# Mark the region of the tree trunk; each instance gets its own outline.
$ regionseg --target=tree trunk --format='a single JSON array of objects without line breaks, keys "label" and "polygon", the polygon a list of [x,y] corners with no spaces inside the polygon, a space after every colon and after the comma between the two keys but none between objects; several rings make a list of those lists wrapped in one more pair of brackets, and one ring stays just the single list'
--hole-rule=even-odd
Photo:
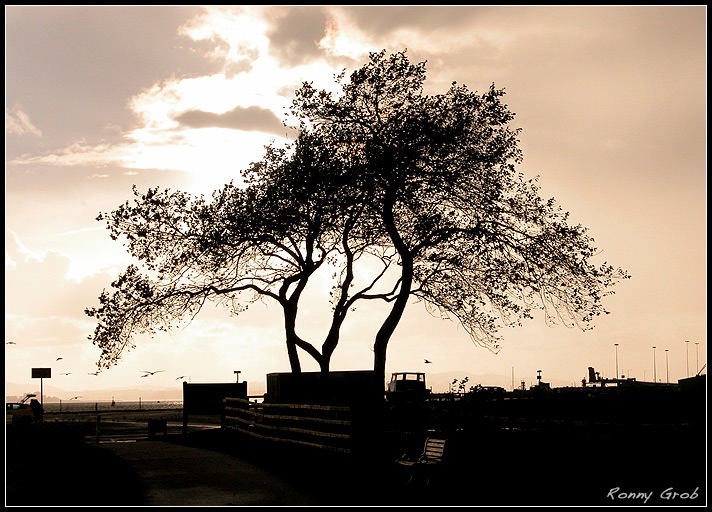
[{"label": "tree trunk", "polygon": [[[285,323],[286,342],[291,369],[292,373],[298,374],[301,373],[301,366],[299,360],[297,348],[301,348],[314,358],[321,366],[324,359],[319,351],[307,342],[301,339],[297,334],[295,328],[297,313],[296,300],[283,307]],[[327,368],[328,366],[328,358],[327,360]]]},{"label": "tree trunk", "polygon": [[287,337],[286,343],[289,360],[290,364],[291,372],[297,374],[301,373],[301,367],[297,351],[297,347],[295,342]]},{"label": "tree trunk", "polygon": [[385,385],[385,372],[387,345],[400,320],[410,295],[413,277],[413,257],[398,231],[393,214],[393,207],[395,203],[394,195],[388,194],[382,212],[384,225],[401,259],[402,270],[401,279],[401,285],[397,297],[389,314],[376,335],[374,345],[374,391],[379,392],[383,396]]},{"label": "tree trunk", "polygon": [[320,371],[323,377],[324,375],[328,376],[329,372],[330,364],[330,360],[327,358],[321,357],[323,358],[319,361],[320,367]]},{"label": "tree trunk", "polygon": [[292,373],[297,374],[301,373],[301,367],[297,350],[295,325],[296,321],[296,311],[290,307],[284,307],[284,313],[286,342],[291,371]]},{"label": "tree trunk", "polygon": [[376,335],[374,346],[374,388],[377,392],[381,392],[385,391],[385,375],[386,355],[388,343],[400,320],[410,294],[410,289],[412,281],[412,266],[409,277],[404,276],[399,294],[389,314]]}]

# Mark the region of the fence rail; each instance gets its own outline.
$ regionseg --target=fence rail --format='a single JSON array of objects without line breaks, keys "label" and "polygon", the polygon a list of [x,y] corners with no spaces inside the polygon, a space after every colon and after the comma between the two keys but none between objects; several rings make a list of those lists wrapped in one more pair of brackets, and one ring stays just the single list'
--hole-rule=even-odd
[{"label": "fence rail", "polygon": [[253,437],[271,441],[311,447],[346,454],[351,454],[352,431],[351,407],[304,404],[255,403],[241,398],[225,398],[222,426],[225,430],[239,432]]}]

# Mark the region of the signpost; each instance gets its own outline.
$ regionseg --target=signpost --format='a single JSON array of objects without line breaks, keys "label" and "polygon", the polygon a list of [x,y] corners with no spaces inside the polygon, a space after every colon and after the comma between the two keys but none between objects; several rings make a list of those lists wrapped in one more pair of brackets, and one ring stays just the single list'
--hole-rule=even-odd
[{"label": "signpost", "polygon": [[51,368],[32,368],[32,378],[40,378],[41,384],[41,400],[40,402],[43,407],[43,378],[51,378]]}]

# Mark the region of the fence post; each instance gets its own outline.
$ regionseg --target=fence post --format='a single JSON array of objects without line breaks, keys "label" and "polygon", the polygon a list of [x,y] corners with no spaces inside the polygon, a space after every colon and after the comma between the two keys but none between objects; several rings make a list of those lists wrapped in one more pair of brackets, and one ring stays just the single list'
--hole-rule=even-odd
[{"label": "fence post", "polygon": [[97,415],[96,418],[96,444],[98,445],[100,441],[100,415]]}]

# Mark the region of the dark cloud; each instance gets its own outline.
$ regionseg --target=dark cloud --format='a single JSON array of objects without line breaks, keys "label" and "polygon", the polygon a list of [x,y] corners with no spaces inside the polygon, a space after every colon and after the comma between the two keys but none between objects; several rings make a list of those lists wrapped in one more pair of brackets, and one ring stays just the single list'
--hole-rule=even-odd
[{"label": "dark cloud", "polygon": [[177,121],[186,126],[194,128],[214,127],[264,132],[282,136],[291,133],[291,129],[285,127],[272,111],[255,106],[244,108],[238,107],[230,111],[220,114],[196,110],[188,111],[176,117]]},{"label": "dark cloud", "polygon": [[309,61],[322,55],[323,51],[317,44],[325,35],[328,14],[323,7],[299,7],[289,9],[283,17],[278,18],[273,28],[268,34],[270,41],[270,53],[284,64],[295,66]]},{"label": "dark cloud", "polygon": [[[16,6],[6,8],[6,105],[21,104],[29,117],[42,132],[44,137],[37,141],[40,150],[69,144],[84,136],[88,142],[117,136],[116,131],[110,133],[105,129],[110,123],[128,129],[137,121],[126,105],[128,98],[166,78],[203,75],[220,71],[223,63],[204,58],[213,45],[210,41],[195,42],[178,34],[178,27],[202,11],[199,7],[82,6],[48,7]],[[10,148],[11,157],[16,151]]]},{"label": "dark cloud", "polygon": [[363,30],[376,36],[380,36],[404,28],[417,28],[423,30],[442,28],[447,26],[457,30],[491,8],[474,6],[351,6],[339,8],[348,16]]},{"label": "dark cloud", "polygon": [[243,59],[236,62],[228,62],[225,66],[224,72],[227,79],[231,79],[236,75],[242,73],[247,73],[252,70],[254,59],[255,61],[257,52],[255,50],[254,55],[250,55],[248,59]]}]

